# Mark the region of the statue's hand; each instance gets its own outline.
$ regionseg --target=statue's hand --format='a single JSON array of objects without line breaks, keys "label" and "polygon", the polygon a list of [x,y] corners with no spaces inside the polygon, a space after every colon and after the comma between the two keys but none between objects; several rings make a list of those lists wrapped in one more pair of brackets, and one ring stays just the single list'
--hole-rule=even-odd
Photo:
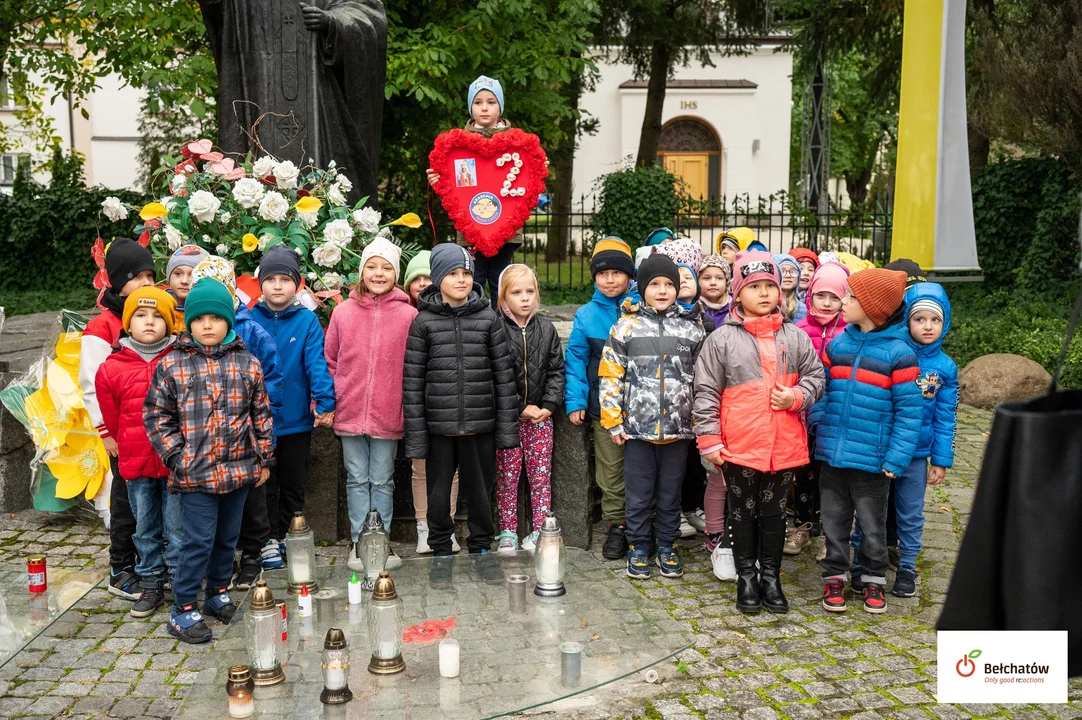
[{"label": "statue's hand", "polygon": [[299,4],[302,12],[305,28],[310,31],[322,32],[328,29],[330,22],[328,13],[320,8],[302,3]]}]

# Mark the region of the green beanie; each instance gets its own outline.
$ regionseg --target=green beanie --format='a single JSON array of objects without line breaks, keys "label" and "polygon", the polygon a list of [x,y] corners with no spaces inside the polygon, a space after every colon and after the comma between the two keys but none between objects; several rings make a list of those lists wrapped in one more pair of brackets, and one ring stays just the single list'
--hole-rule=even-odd
[{"label": "green beanie", "polygon": [[420,252],[408,263],[402,284],[403,288],[408,288],[412,281],[418,277],[423,276],[431,276],[430,262],[431,252],[426,250]]},{"label": "green beanie", "polygon": [[204,277],[197,282],[190,292],[185,302],[185,319],[186,327],[190,330],[193,320],[204,315],[214,315],[226,320],[230,330],[234,328],[235,316],[233,298],[228,289],[220,282],[209,277]]}]

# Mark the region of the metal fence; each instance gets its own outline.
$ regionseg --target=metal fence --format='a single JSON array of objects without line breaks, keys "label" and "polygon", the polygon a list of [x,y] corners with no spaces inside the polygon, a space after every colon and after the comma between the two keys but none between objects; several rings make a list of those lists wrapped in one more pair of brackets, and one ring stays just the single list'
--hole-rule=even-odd
[{"label": "metal fence", "polygon": [[[714,201],[685,201],[672,228],[677,234],[698,241],[705,254],[713,252],[717,235],[724,229],[740,226],[751,227],[772,253],[783,253],[795,247],[810,247],[818,250],[846,251],[875,262],[884,263],[889,259],[893,217],[888,211],[833,207],[821,213],[796,206],[784,194],[753,199],[745,195],[728,200]],[[599,228],[592,222],[596,205],[594,198],[585,196],[574,202],[570,212],[558,213],[540,209],[534,211],[523,230],[524,242],[514,258],[535,268],[540,282],[547,288],[574,289],[590,287],[593,281],[589,271],[590,255],[595,242],[606,234],[606,228]],[[645,238],[625,238],[633,248],[639,246]]]}]

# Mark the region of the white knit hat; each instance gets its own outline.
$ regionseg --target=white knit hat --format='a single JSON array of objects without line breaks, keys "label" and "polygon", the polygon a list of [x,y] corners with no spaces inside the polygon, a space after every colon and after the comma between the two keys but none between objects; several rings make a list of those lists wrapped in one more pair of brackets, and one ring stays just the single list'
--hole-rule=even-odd
[{"label": "white knit hat", "polygon": [[361,258],[360,268],[363,268],[369,259],[376,257],[382,258],[393,266],[396,281],[400,271],[401,248],[385,238],[381,237],[377,237],[368,243],[363,250]]}]

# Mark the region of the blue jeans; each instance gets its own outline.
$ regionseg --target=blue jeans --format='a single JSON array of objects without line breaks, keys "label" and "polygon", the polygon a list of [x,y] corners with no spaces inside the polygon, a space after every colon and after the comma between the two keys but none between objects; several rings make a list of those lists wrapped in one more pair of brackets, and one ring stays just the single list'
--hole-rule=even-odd
[{"label": "blue jeans", "polygon": [[167,478],[135,478],[127,481],[127,493],[136,524],[135,532],[132,537],[137,553],[136,573],[149,584],[160,582],[167,567],[171,573],[175,571],[180,551],[182,519],[179,497],[167,493]]},{"label": "blue jeans", "polygon": [[[922,538],[925,521],[924,512],[924,501],[927,484],[928,458],[913,458],[904,471],[892,483],[894,495],[898,541],[898,547],[900,555],[899,567],[915,569],[917,557],[922,549]],[[859,550],[862,538],[862,531],[859,523],[855,526],[851,539],[851,546]]]},{"label": "blue jeans", "polygon": [[624,476],[626,533],[629,544],[646,547],[650,534],[651,524],[650,519],[652,508],[655,512],[653,525],[658,544],[672,545],[679,536],[681,493],[689,442],[681,441],[664,444],[657,444],[642,440],[629,439],[624,445]]},{"label": "blue jeans", "polygon": [[352,539],[355,543],[362,532],[365,519],[370,509],[375,508],[382,518],[384,527],[389,534],[393,512],[394,474],[394,463],[397,452],[398,441],[361,436],[341,436],[343,458],[347,473],[346,491]]},{"label": "blue jeans", "polygon": [[178,608],[194,603],[201,588],[204,574],[207,578],[208,596],[215,590],[228,587],[232,578],[235,551],[248,490],[247,486],[226,494],[215,494],[199,492],[183,493],[179,495],[183,519],[183,549],[173,578],[174,605]]}]

